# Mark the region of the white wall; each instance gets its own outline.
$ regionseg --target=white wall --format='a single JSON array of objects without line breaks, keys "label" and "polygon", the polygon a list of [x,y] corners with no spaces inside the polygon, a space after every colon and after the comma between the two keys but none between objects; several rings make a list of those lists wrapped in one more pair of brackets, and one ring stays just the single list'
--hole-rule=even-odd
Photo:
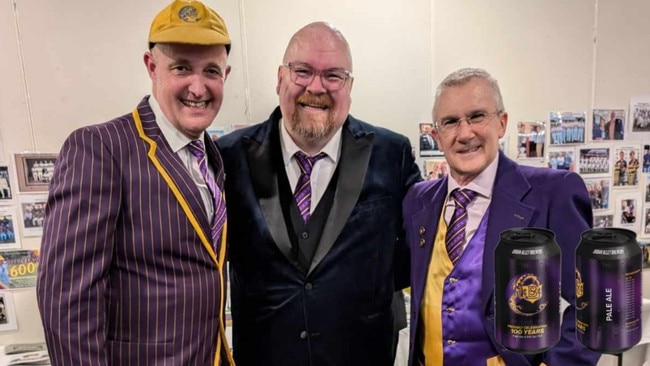
[{"label": "white wall", "polygon": [[[546,120],[549,110],[590,110],[594,107],[627,108],[630,95],[650,93],[650,21],[650,2],[646,0],[548,0],[544,1],[480,0],[374,0],[291,1],[285,0],[206,0],[226,19],[233,42],[230,60],[232,71],[226,85],[225,102],[214,126],[258,122],[266,118],[277,103],[275,91],[277,69],[289,37],[300,27],[314,20],[327,20],[338,26],[350,41],[354,60],[353,115],[404,134],[417,142],[417,123],[429,122],[434,88],[447,73],[464,66],[484,67],[499,80],[510,117],[509,133],[515,136],[516,120]],[[4,158],[7,163],[12,153],[24,151],[57,152],[66,136],[76,127],[100,122],[130,112],[151,87],[142,61],[150,21],[168,0],[133,1],[125,0],[0,0],[0,134]],[[33,289],[15,290],[19,331],[0,333],[0,344],[43,340]],[[24,248],[39,248],[38,238],[24,238]]]}]

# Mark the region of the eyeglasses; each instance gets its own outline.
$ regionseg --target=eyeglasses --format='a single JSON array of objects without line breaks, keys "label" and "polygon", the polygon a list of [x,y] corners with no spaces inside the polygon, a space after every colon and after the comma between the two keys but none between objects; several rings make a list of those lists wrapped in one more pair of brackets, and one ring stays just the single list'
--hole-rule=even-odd
[{"label": "eyeglasses", "polygon": [[296,84],[303,87],[306,87],[311,84],[315,76],[319,74],[322,85],[327,91],[336,91],[341,89],[345,85],[346,81],[352,77],[352,73],[346,70],[335,68],[318,71],[315,70],[310,66],[306,64],[289,62],[291,63],[281,65],[290,69],[290,79]]},{"label": "eyeglasses", "polygon": [[468,116],[461,118],[456,118],[452,117],[439,120],[435,121],[435,127],[439,134],[452,134],[457,132],[463,120],[467,122],[470,127],[473,126],[478,127],[483,126],[486,121],[495,116],[501,115],[502,111],[498,110],[494,112],[489,112],[479,111],[475,112]]}]

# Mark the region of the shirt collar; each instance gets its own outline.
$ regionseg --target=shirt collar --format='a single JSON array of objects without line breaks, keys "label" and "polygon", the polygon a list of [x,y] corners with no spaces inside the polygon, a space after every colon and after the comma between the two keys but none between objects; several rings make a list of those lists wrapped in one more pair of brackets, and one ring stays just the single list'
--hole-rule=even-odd
[{"label": "shirt collar", "polygon": [[[288,133],[282,117],[279,122],[281,148],[284,160],[285,167],[289,165],[296,152],[302,151],[296,144]],[[324,152],[331,161],[336,165],[338,162],[340,155],[342,129],[340,127],[320,152]]]},{"label": "shirt collar", "polygon": [[[166,117],[162,111],[159,104],[153,95],[149,99],[150,106],[153,112],[157,123],[163,135],[174,153],[176,153],[185,147],[192,140],[180,132]],[[202,133],[199,139],[204,142],[204,133]]]},{"label": "shirt collar", "polygon": [[470,189],[476,192],[481,196],[490,199],[493,189],[494,182],[495,182],[498,164],[498,154],[493,160],[478,176],[465,186],[461,187],[449,173],[448,178],[448,187],[447,198],[453,190],[457,188],[465,188]]}]

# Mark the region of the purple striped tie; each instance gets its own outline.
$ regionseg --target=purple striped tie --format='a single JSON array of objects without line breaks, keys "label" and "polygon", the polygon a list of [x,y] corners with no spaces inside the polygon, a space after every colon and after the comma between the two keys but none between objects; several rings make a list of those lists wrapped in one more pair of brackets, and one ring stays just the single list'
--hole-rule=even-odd
[{"label": "purple striped tie", "polygon": [[451,192],[451,197],[455,203],[455,208],[450,222],[448,226],[445,241],[448,255],[451,261],[455,264],[461,255],[465,238],[465,231],[468,219],[466,208],[469,203],[476,197],[477,193],[471,190],[465,189],[461,190],[457,188]]},{"label": "purple striped tie", "polygon": [[214,247],[218,248],[220,236],[226,219],[226,205],[221,191],[217,185],[213,176],[208,171],[207,161],[203,142],[199,140],[193,140],[187,145],[190,152],[195,158],[199,166],[203,178],[213,197],[214,211],[213,219],[211,225],[211,235]]},{"label": "purple striped tie", "polygon": [[319,160],[326,157],[328,155],[322,152],[314,156],[310,157],[301,152],[296,152],[295,157],[299,164],[301,170],[301,174],[298,180],[294,193],[294,197],[300,213],[305,223],[306,223],[310,216],[311,204],[311,188],[310,177],[314,163]]}]

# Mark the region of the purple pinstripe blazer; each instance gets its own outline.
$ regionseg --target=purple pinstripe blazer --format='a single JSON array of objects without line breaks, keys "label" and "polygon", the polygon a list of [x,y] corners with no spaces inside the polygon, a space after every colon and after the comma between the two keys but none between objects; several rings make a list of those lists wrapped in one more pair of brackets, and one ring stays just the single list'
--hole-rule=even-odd
[{"label": "purple pinstripe blazer", "polygon": [[[145,96],[137,108],[137,114],[128,114],[105,123],[81,128],[73,132],[64,143],[56,164],[47,204],[37,285],[37,300],[53,365],[134,365],[230,365],[232,361],[223,329],[224,273],[222,266],[225,249],[215,252],[211,243],[209,225],[199,191],[183,164],[164,139]],[[223,188],[224,178],[221,159],[213,143],[207,140],[207,152],[219,185]]]}]

